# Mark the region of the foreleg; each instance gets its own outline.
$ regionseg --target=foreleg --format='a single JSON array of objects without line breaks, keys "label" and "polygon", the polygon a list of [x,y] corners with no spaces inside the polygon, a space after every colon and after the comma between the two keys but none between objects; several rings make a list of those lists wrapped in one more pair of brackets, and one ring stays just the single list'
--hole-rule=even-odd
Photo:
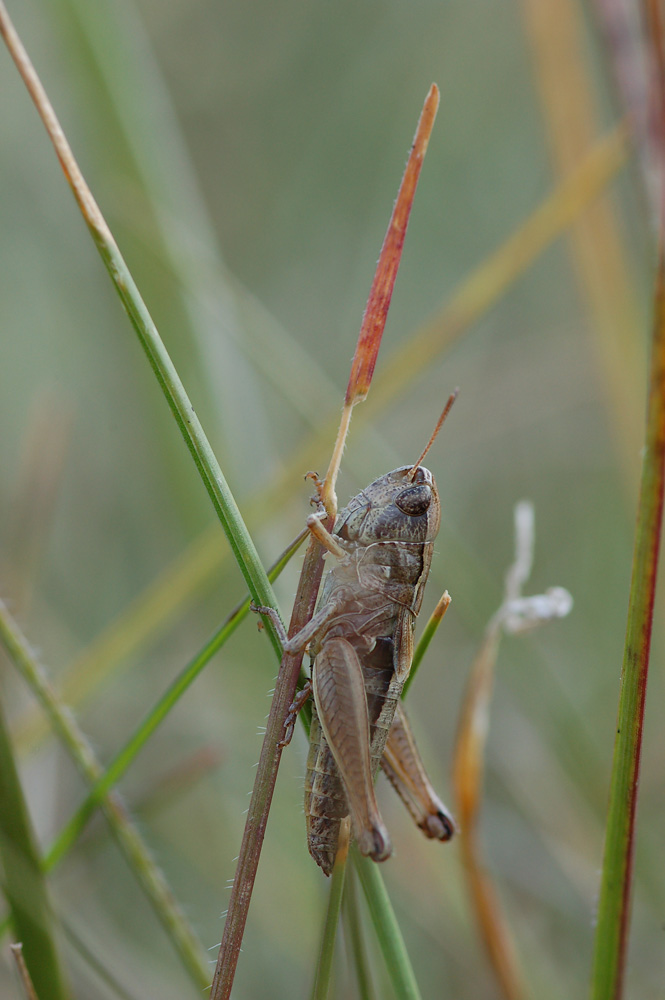
[{"label": "foreleg", "polygon": [[251,609],[255,612],[269,617],[279,635],[284,652],[289,654],[302,652],[329,621],[337,615],[348,604],[348,596],[347,591],[339,588],[335,597],[317,611],[309,622],[298,632],[292,637],[288,638],[283,624],[277,612],[272,607],[251,605]]}]

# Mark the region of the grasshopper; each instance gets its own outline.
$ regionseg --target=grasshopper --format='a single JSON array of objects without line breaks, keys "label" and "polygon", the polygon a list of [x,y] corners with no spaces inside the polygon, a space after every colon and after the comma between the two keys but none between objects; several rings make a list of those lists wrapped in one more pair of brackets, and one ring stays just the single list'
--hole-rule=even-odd
[{"label": "grasshopper", "polygon": [[412,663],[415,619],[420,610],[440,521],[440,499],[433,475],[421,464],[457,394],[453,393],[425,450],[415,465],[401,467],[378,478],[354,497],[338,515],[330,534],[315,513],[308,518],[308,528],[338,561],[327,571],[314,617],[299,633],[288,639],[273,609],[255,609],[270,615],[283,634],[284,652],[293,653],[308,649],[312,664],[311,677],[291,706],[283,746],[290,740],[297,713],[312,692],[314,697],[305,788],[305,806],[309,852],[328,876],[335,861],[341,822],[348,814],[361,853],[381,862],[392,854],[390,838],[379,811],[373,781],[380,765],[421,829],[430,838],[450,840],[455,823],[428,780],[399,697]]}]

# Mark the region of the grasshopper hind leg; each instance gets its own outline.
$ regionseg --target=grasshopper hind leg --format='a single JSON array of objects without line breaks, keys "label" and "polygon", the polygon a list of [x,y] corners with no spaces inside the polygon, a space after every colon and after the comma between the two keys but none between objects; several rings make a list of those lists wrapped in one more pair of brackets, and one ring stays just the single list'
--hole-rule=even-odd
[{"label": "grasshopper hind leg", "polygon": [[407,808],[417,825],[429,839],[449,841],[456,831],[455,821],[446,807],[436,794],[426,772],[415,742],[403,704],[399,702],[381,762],[381,767]]}]

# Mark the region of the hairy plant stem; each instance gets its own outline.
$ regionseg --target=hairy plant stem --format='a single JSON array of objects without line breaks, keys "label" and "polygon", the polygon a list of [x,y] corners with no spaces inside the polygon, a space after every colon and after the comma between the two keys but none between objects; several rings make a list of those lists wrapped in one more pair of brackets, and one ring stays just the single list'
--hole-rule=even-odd
[{"label": "hairy plant stem", "polygon": [[[295,695],[303,654],[283,654],[276,683],[259,760],[230,899],[229,906],[210,996],[211,1000],[226,1000],[230,996],[264,837],[282,751],[280,743],[283,737],[286,717]],[[295,635],[313,616],[324,566],[322,546],[312,537],[306,552],[289,629],[289,636]]]}]

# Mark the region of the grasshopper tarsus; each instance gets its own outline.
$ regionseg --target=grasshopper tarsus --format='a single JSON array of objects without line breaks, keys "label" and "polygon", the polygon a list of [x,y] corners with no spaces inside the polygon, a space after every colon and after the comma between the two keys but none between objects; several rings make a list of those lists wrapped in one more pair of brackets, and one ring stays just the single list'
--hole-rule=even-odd
[{"label": "grasshopper tarsus", "polygon": [[318,501],[321,502],[320,498],[324,483],[324,481],[320,478],[318,473],[314,471],[309,471],[304,475],[304,479],[313,481],[317,492]]},{"label": "grasshopper tarsus", "polygon": [[392,845],[389,835],[385,827],[382,823],[374,826],[370,829],[357,833],[357,842],[360,853],[364,856],[370,857],[374,862],[382,862],[388,859],[392,853]]},{"label": "grasshopper tarsus", "polygon": [[317,507],[317,514],[325,518],[329,515],[323,501],[323,492],[325,484],[324,480],[320,479],[318,473],[310,471],[304,475],[305,480],[310,480],[314,482],[316,493],[310,497],[310,505]]},{"label": "grasshopper tarsus", "polygon": [[[250,610],[256,614],[262,615],[268,617],[273,625],[283,646],[288,640],[286,630],[282,621],[278,613],[274,608],[267,606],[257,605],[252,601],[250,604]],[[259,622],[259,628],[263,624]]]},{"label": "grasshopper tarsus", "polygon": [[284,735],[278,744],[278,748],[283,749],[289,745],[292,739],[298,714],[306,702],[312,694],[312,682],[308,679],[303,686],[303,688],[299,690],[290,706],[284,722]]},{"label": "grasshopper tarsus", "polygon": [[435,815],[430,815],[425,818],[423,822],[419,824],[420,828],[429,839],[435,839],[444,842],[451,840],[456,832],[456,827],[452,818],[447,812],[440,811]]}]

